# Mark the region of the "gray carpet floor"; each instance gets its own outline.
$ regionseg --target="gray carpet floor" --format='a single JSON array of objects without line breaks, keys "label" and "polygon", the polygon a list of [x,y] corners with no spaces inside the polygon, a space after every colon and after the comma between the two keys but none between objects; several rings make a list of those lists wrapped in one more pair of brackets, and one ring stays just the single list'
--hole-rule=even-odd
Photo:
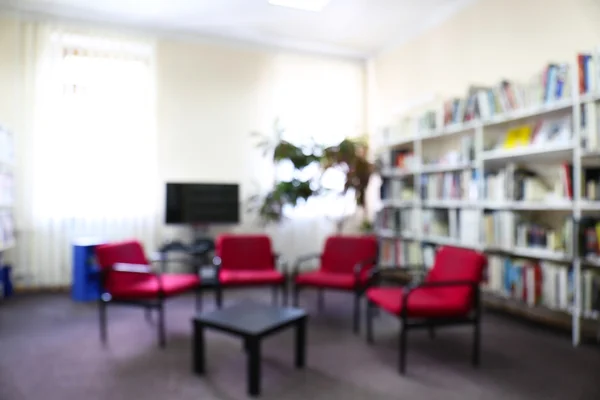
[{"label": "gray carpet floor", "polygon": [[[293,366],[293,331],[283,332],[265,340],[263,347],[262,399],[284,400],[308,399],[381,400],[447,400],[494,399],[600,400],[600,352],[597,347],[572,347],[568,336],[546,331],[494,314],[484,314],[481,368],[475,370],[470,363],[471,329],[463,327],[440,329],[432,341],[426,331],[410,333],[408,347],[408,374],[400,377],[396,371],[398,321],[383,314],[376,319],[376,344],[368,347],[363,337],[351,334],[351,300],[347,295],[332,293],[326,295],[326,309],[319,314],[316,310],[316,296],[307,290],[301,301],[311,315],[309,324],[307,369],[297,371]],[[193,310],[193,297],[174,298],[167,306],[168,347],[164,350],[158,349],[154,326],[146,321],[142,310],[119,307],[109,308],[109,344],[105,348],[99,342],[96,310],[94,305],[72,303],[67,295],[22,296],[0,303],[0,400],[217,400],[246,399],[246,362],[241,343],[235,338],[212,332],[207,333],[207,376],[202,379],[191,374],[191,317]],[[244,300],[270,301],[264,290],[227,293],[226,304]],[[206,301],[205,309],[213,308],[212,302]]]}]

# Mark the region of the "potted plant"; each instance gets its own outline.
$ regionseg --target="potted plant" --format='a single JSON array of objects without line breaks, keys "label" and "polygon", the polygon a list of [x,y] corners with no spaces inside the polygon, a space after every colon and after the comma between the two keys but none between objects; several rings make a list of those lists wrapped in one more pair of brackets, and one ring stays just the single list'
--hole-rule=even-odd
[{"label": "potted plant", "polygon": [[[343,171],[345,175],[344,189],[340,195],[344,195],[350,190],[354,190],[356,203],[362,213],[361,231],[366,232],[372,231],[373,225],[368,219],[368,214],[366,208],[366,194],[371,175],[375,172],[375,166],[368,159],[368,145],[366,137],[354,139],[345,139],[337,145],[326,147],[321,146],[315,143],[309,146],[298,146],[282,139],[283,132],[276,120],[275,127],[275,138],[270,138],[255,132],[251,135],[260,139],[257,147],[263,150],[264,156],[270,156],[275,164],[282,162],[291,162],[295,171],[302,171],[315,163],[320,163],[320,175],[330,168],[336,168]],[[323,188],[320,182],[320,176],[312,176],[304,179],[294,178],[287,181],[275,181],[273,186],[266,194],[252,196],[249,200],[250,209],[257,212],[263,223],[277,222],[282,221],[284,206],[295,206],[311,197],[324,194],[327,190]],[[340,233],[347,218],[342,218],[336,222],[338,233]]]}]

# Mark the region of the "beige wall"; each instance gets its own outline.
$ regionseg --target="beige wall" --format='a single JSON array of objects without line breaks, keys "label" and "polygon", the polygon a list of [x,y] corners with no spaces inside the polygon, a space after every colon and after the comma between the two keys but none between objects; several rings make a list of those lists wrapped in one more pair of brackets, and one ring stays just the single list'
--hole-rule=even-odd
[{"label": "beige wall", "polygon": [[600,2],[593,0],[481,0],[454,17],[428,32],[404,45],[383,53],[374,59],[370,68],[372,75],[371,97],[377,98],[379,106],[373,116],[383,123],[402,107],[415,99],[426,98],[431,95],[445,97],[465,94],[469,84],[493,84],[503,78],[512,79],[528,79],[550,61],[574,61],[576,52],[591,50],[600,44]]}]

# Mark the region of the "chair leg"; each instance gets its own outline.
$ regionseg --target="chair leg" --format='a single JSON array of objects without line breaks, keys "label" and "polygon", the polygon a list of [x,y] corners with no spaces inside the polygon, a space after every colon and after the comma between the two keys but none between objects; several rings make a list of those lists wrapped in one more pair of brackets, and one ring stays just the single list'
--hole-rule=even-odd
[{"label": "chair leg", "polygon": [[166,346],[165,320],[164,309],[164,303],[163,299],[159,299],[158,310],[158,333],[159,345],[161,348],[165,348]]},{"label": "chair leg", "polygon": [[220,286],[217,286],[215,289],[215,300],[218,308],[220,309],[222,306],[223,299],[223,295],[222,290]]},{"label": "chair leg", "polygon": [[367,343],[372,344],[374,343],[373,330],[373,319],[375,312],[375,306],[371,301],[367,301],[366,318],[367,341]]},{"label": "chair leg", "polygon": [[288,305],[288,282],[286,279],[281,286],[282,299],[282,303],[284,307]]},{"label": "chair leg", "polygon": [[404,376],[406,369],[406,365],[407,331],[405,322],[403,320],[401,328],[399,344],[399,373]]},{"label": "chair leg", "polygon": [[106,303],[104,300],[100,299],[98,303],[99,315],[99,319],[100,337],[102,344],[106,344],[107,340],[107,326]]},{"label": "chair leg", "polygon": [[324,290],[319,288],[318,291],[318,311],[321,312],[324,310]]},{"label": "chair leg", "polygon": [[292,291],[293,291],[293,305],[294,307],[298,307],[299,305],[299,297],[300,287],[298,284],[294,284]]},{"label": "chair leg", "polygon": [[479,366],[480,362],[481,333],[480,320],[476,320],[474,324],[473,350],[472,351],[472,363],[474,367]]},{"label": "chair leg", "polygon": [[353,330],[356,335],[360,332],[360,294],[357,290],[354,294],[354,299],[353,320]]}]

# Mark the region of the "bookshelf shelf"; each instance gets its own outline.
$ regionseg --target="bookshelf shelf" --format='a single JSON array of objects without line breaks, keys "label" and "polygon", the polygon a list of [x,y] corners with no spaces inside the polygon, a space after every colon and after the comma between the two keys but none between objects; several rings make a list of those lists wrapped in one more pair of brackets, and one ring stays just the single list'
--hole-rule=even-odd
[{"label": "bookshelf shelf", "polygon": [[417,173],[424,174],[444,172],[460,171],[461,170],[472,168],[474,167],[474,163],[459,163],[457,164],[441,164],[423,165],[419,170],[418,168]]},{"label": "bookshelf shelf", "polygon": [[415,202],[414,200],[395,200],[391,199],[393,200],[385,200],[382,202],[384,207],[391,207],[400,208],[409,207],[413,207]]},{"label": "bookshelf shelf", "polygon": [[481,157],[484,162],[496,162],[505,163],[509,161],[516,162],[521,162],[525,161],[532,162],[538,162],[551,163],[572,158],[574,147],[572,143],[559,145],[533,146],[514,149],[510,151],[506,150],[496,150],[486,151],[482,153]]},{"label": "bookshelf shelf", "polygon": [[456,200],[450,199],[446,200],[442,199],[443,200],[424,200],[422,203],[423,208],[478,208],[481,206],[477,203],[463,200]]},{"label": "bookshelf shelf", "polygon": [[[570,327],[574,346],[580,342],[582,332],[589,331],[588,319],[600,326],[600,304],[595,306],[590,298],[595,293],[600,303],[600,244],[596,255],[590,255],[589,237],[597,234],[600,243],[600,51],[590,56],[578,56],[576,63],[549,64],[529,85],[504,81],[493,87],[471,86],[466,99],[454,99],[433,105],[426,113],[403,117],[403,127],[394,141],[386,144],[381,151],[391,153],[382,184],[382,207],[377,224],[383,249],[389,243],[390,250],[381,251],[383,265],[422,264],[436,246],[450,245],[485,252],[489,258],[486,304],[536,321]],[[585,218],[597,221],[596,225],[582,225]],[[594,63],[582,68],[581,63]],[[407,169],[406,158],[412,161]],[[579,73],[587,74],[580,80]]]},{"label": "bookshelf shelf", "polygon": [[484,208],[494,210],[492,209],[499,210],[503,209],[510,210],[531,210],[564,211],[568,211],[573,209],[574,205],[573,201],[553,201],[551,200],[542,202],[540,201],[508,201],[500,203],[488,202],[484,203]]},{"label": "bookshelf shelf", "polygon": [[573,107],[574,103],[573,99],[565,99],[567,100],[549,103],[523,110],[519,110],[502,115],[496,116],[489,120],[484,122],[484,127],[488,127],[500,124],[517,122],[517,121],[533,117],[537,117],[552,113],[569,109]]}]

